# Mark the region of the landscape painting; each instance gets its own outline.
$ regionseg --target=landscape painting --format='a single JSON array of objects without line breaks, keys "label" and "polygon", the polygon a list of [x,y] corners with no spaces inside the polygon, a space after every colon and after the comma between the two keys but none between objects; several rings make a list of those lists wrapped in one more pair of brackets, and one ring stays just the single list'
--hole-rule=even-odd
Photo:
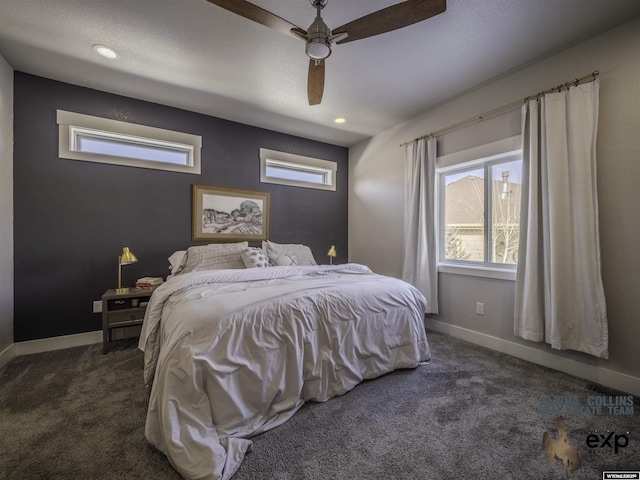
[{"label": "landscape painting", "polygon": [[228,242],[268,240],[269,226],[269,193],[211,186],[193,185],[192,237],[194,241]]}]

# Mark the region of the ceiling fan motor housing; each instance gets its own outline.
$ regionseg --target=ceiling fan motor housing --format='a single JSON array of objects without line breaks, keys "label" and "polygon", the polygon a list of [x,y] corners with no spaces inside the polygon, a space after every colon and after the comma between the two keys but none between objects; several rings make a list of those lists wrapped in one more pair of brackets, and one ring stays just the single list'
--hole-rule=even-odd
[{"label": "ceiling fan motor housing", "polygon": [[314,8],[316,8],[320,7],[321,9],[325,7],[328,1],[329,0],[309,0],[311,4]]},{"label": "ceiling fan motor housing", "polygon": [[307,36],[306,53],[311,59],[320,60],[327,58],[331,55],[331,40],[330,42],[331,31],[319,15],[316,18],[307,31]]}]

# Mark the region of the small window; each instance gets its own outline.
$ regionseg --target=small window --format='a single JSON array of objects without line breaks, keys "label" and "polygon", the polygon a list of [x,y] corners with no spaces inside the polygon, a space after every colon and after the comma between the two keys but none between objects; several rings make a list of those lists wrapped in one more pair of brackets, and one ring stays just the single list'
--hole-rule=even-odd
[{"label": "small window", "polygon": [[292,186],[296,186],[336,191],[337,162],[322,160],[304,156],[264,149],[260,149],[261,169],[260,182]]},{"label": "small window", "polygon": [[200,136],[97,117],[58,110],[57,119],[59,126],[59,157],[63,158],[121,165],[175,171],[185,173],[200,174],[200,158],[201,140]]},{"label": "small window", "polygon": [[[520,149],[508,151],[503,150],[513,147],[514,141],[502,141],[495,144],[487,150],[485,146],[478,150],[474,149],[438,159],[440,163],[451,163],[447,166],[437,168],[439,224],[438,239],[439,265],[492,269],[515,270],[518,260],[522,166],[522,155]],[[473,154],[484,154],[493,150],[502,152],[468,160]],[[451,159],[453,155],[467,160],[456,162]]]}]

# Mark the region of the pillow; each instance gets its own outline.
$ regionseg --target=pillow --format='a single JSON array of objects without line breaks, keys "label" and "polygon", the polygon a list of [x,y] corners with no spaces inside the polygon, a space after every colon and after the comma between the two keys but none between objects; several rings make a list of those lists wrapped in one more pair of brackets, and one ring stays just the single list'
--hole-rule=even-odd
[{"label": "pillow", "polygon": [[[268,241],[263,241],[262,244],[263,250],[273,265],[317,265],[310,248],[307,246],[299,244],[279,244]],[[289,259],[279,257],[283,256],[289,257]],[[284,263],[289,261],[292,263]]]},{"label": "pillow", "polygon": [[246,268],[265,268],[271,266],[268,258],[260,249],[256,248],[246,248],[242,250],[241,255],[242,260]]},{"label": "pillow", "polygon": [[171,275],[175,275],[181,272],[185,265],[186,260],[186,256],[187,250],[180,250],[182,251],[177,251],[172,254],[168,259],[170,264],[169,268],[171,272]]},{"label": "pillow", "polygon": [[243,242],[228,244],[212,244],[203,246],[191,247],[187,249],[186,260],[185,265],[181,273],[187,273],[195,271],[222,269],[243,269],[245,266],[241,256],[243,249],[248,247],[248,242]]},{"label": "pillow", "polygon": [[299,261],[296,256],[290,255],[281,255],[279,256],[273,260],[274,265],[279,266],[286,266],[299,265]]}]

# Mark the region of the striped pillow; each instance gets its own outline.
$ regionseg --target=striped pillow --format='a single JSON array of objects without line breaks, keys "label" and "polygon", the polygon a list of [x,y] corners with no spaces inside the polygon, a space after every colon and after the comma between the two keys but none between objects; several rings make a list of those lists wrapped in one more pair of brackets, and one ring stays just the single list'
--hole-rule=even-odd
[{"label": "striped pillow", "polygon": [[226,269],[244,269],[245,266],[241,256],[243,249],[248,247],[248,242],[240,242],[229,244],[212,244],[203,246],[191,247],[187,249],[187,256],[184,268],[181,273],[187,273],[196,271]]}]

